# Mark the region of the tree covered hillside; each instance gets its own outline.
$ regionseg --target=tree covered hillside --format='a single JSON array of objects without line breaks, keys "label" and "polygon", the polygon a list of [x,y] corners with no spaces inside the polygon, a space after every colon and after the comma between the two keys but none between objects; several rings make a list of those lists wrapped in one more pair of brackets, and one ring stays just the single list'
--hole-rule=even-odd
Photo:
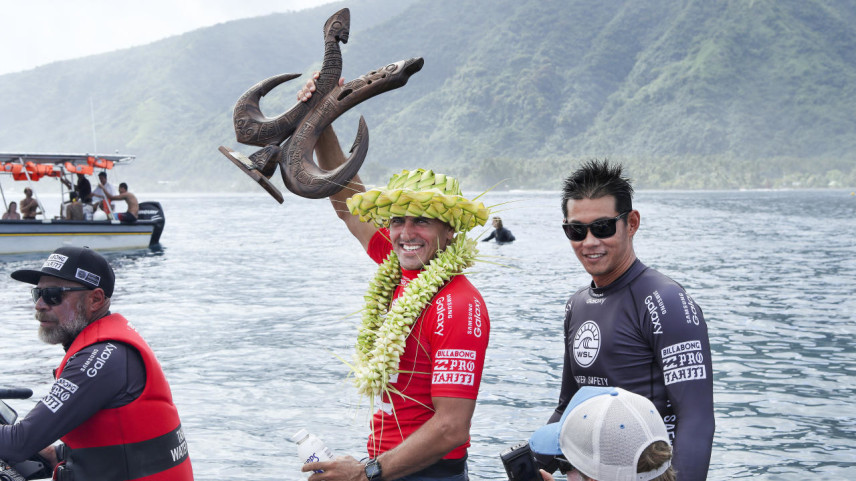
[{"label": "tree covered hillside", "polygon": [[[351,41],[343,47],[344,75],[348,80],[393,61],[422,55],[426,65],[405,87],[364,102],[335,123],[343,146],[351,146],[359,114],[366,117],[372,141],[362,177],[376,183],[395,170],[419,166],[446,170],[483,187],[503,180],[508,188],[557,188],[560,176],[586,157],[608,157],[623,161],[643,188],[696,188],[856,186],[856,12],[850,0],[492,0],[355,0],[304,11],[225,23],[136,48],[48,65],[23,73],[0,76],[0,151],[92,151],[91,104],[93,109],[99,151],[135,153],[141,160],[128,170],[139,186],[180,190],[256,189],[255,185],[216,150],[222,144],[251,154],[256,148],[236,144],[230,116],[234,102],[247,88],[264,78],[284,72],[307,73],[319,68],[323,50],[321,28],[327,17],[343,5],[352,9]],[[305,76],[273,90],[261,104],[266,114],[274,116],[289,109]]]}]

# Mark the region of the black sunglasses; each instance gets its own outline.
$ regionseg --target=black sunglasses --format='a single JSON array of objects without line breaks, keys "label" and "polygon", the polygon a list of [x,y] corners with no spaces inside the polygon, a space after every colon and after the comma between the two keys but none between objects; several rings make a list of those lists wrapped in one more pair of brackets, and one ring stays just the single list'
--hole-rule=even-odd
[{"label": "black sunglasses", "polygon": [[613,218],[607,219],[602,219],[586,224],[573,222],[561,224],[566,235],[570,240],[578,242],[585,239],[589,230],[597,238],[602,239],[612,237],[616,232],[616,224],[619,219],[627,215],[631,211],[627,211]]},{"label": "black sunglasses", "polygon": [[83,287],[48,287],[44,288],[34,287],[31,291],[33,302],[37,303],[40,298],[44,299],[45,304],[49,306],[56,306],[62,303],[63,299],[63,292],[90,290],[89,288]]}]

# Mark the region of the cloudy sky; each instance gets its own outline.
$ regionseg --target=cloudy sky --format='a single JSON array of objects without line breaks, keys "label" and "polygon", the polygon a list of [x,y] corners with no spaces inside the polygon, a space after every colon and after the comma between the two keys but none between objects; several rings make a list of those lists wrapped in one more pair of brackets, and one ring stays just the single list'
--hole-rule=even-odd
[{"label": "cloudy sky", "polygon": [[55,61],[81,57],[149,43],[170,36],[235,19],[259,16],[277,12],[295,11],[327,3],[334,0],[60,0],[0,0],[3,23],[0,33],[0,75],[29,69]]}]

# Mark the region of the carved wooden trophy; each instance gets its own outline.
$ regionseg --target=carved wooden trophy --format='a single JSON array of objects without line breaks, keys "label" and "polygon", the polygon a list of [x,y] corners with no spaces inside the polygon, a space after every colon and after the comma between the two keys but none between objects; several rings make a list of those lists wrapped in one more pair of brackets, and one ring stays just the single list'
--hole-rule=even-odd
[{"label": "carved wooden trophy", "polygon": [[339,42],[348,43],[350,14],[346,7],[332,15],[324,25],[325,53],[319,77],[316,82],[316,90],[307,102],[299,102],[287,112],[275,118],[267,118],[259,108],[260,99],[279,85],[300,76],[299,74],[284,74],[271,77],[254,85],[238,99],[234,109],[234,126],[238,142],[262,148],[248,157],[220,145],[219,150],[244,172],[255,180],[280,203],[284,202],[282,194],[269,180],[279,164],[283,180],[288,190],[300,196],[311,198],[324,198],[339,192],[358,172],[367,154],[369,137],[364,117],[360,117],[357,135],[346,162],[334,170],[328,171],[321,169],[313,160],[314,147],[323,130],[342,114],[363,101],[382,93],[404,86],[412,74],[421,70],[425,60],[418,58],[399,61],[368,73],[341,86],[337,85],[343,68]]}]

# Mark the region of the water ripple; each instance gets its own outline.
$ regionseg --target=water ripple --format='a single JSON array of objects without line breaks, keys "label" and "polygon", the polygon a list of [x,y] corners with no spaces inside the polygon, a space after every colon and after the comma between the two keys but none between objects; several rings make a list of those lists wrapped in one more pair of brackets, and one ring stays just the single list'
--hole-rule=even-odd
[{"label": "water ripple", "polygon": [[[369,401],[356,395],[347,378],[361,299],[374,267],[333,214],[328,203],[288,197],[282,207],[264,195],[175,195],[161,197],[167,216],[163,251],[110,254],[118,278],[113,310],[127,316],[155,349],[169,379],[186,431],[197,479],[277,480],[304,479],[289,436],[304,426],[319,435],[337,453],[362,457],[368,432]],[[705,311],[712,345],[717,429],[709,479],[851,479],[856,471],[856,411],[853,401],[856,393],[856,199],[844,191],[667,192],[642,191],[635,200],[643,222],[634,244],[639,258],[683,284]],[[577,262],[559,226],[558,193],[491,193],[485,195],[485,204],[502,204],[502,219],[518,239],[513,245],[480,244],[483,259],[469,275],[486,300],[492,321],[491,342],[472,430],[470,469],[473,480],[506,479],[497,454],[527,437],[550,417],[559,393],[563,351],[562,318],[565,299],[589,280]],[[0,330],[4,385],[31,387],[42,397],[50,385],[50,371],[61,358],[60,348],[39,343],[26,286],[8,279],[11,270],[39,265],[41,257],[25,256],[1,260],[0,292],[6,312]],[[10,402],[21,413],[31,408],[34,400]]]}]

